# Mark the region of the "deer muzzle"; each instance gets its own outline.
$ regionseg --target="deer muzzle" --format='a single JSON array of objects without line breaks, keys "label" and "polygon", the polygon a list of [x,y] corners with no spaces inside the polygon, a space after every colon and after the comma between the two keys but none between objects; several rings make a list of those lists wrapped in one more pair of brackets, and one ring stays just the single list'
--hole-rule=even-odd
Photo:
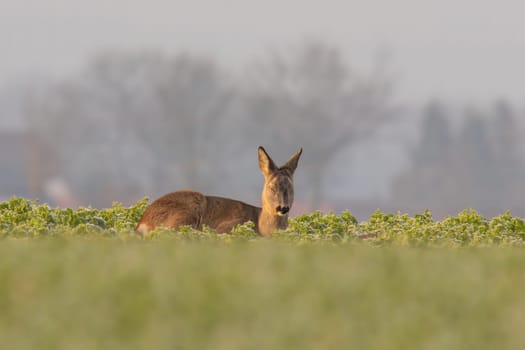
[{"label": "deer muzzle", "polygon": [[277,214],[280,215],[285,215],[289,212],[290,208],[286,206],[278,206],[276,209]]}]

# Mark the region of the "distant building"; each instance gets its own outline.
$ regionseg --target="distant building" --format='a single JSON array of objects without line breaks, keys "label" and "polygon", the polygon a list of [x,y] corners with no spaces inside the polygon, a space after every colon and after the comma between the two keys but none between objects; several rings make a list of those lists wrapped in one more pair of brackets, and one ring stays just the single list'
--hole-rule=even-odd
[{"label": "distant building", "polygon": [[27,169],[28,157],[28,138],[26,133],[17,131],[12,132],[8,131],[0,132],[0,199],[4,200],[13,196],[27,197],[31,197],[29,186],[29,182]]},{"label": "distant building", "polygon": [[[64,180],[60,180],[61,167],[57,155],[53,151],[49,144],[33,133],[23,130],[4,130],[0,132],[0,200],[5,200],[15,196],[33,199],[40,199],[41,202],[47,202],[58,205],[68,205],[71,197],[68,193],[62,197],[69,197],[67,201],[63,203],[62,198],[58,198],[56,190],[50,191],[49,189],[57,189],[57,183]],[[67,186],[64,181],[61,188],[65,188],[67,193]]]}]

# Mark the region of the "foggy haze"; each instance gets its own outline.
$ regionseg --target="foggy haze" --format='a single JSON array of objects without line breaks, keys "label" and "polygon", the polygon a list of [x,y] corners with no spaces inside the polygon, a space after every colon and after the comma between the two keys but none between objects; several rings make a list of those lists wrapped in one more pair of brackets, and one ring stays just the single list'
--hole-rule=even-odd
[{"label": "foggy haze", "polygon": [[303,145],[304,155],[296,175],[297,197],[295,212],[349,209],[361,219],[379,208],[389,212],[431,209],[438,217],[471,207],[491,216],[511,209],[519,215],[525,213],[521,181],[525,175],[524,110],[521,71],[525,56],[525,21],[521,20],[525,5],[515,2],[383,0],[351,1],[144,1],[0,0],[0,201],[14,195],[44,200],[59,206],[92,205],[103,207],[117,201],[129,204],[146,196],[154,198],[168,191],[186,188],[237,198],[255,204],[259,203],[261,180],[254,155],[259,144],[276,154],[290,154]]},{"label": "foggy haze", "polygon": [[486,2],[470,0],[419,1],[415,0],[327,1],[272,0],[258,1],[229,0],[225,1],[101,1],[42,0],[38,1],[1,0],[0,8],[0,85],[20,79],[29,79],[33,76],[64,77],[79,71],[91,57],[104,50],[156,50],[171,53],[183,50],[211,55],[236,70],[242,70],[246,62],[261,52],[274,48],[282,49],[306,39],[325,40],[339,47],[354,66],[368,69],[381,52],[389,54],[388,63],[398,80],[397,95],[404,100],[418,102],[434,97],[463,101],[502,97],[518,102],[522,97],[519,73],[525,57],[525,23],[522,16],[525,5],[517,1]]}]

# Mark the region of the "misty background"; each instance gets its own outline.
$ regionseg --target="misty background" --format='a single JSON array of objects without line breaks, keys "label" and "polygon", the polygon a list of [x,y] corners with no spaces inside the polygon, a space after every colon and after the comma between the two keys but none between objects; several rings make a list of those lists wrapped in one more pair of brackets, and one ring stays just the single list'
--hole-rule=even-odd
[{"label": "misty background", "polygon": [[263,179],[257,166],[257,145],[263,145],[278,164],[283,162],[301,146],[305,149],[296,174],[296,199],[293,215],[314,210],[349,210],[363,220],[375,210],[415,213],[430,209],[437,218],[471,207],[490,217],[510,210],[514,215],[525,216],[525,195],[521,181],[525,172],[522,64],[525,60],[525,23],[521,17],[525,6],[518,2],[380,0],[366,1],[200,1],[73,1],[57,0],[25,1],[1,0],[0,11],[0,200],[18,195],[62,206],[91,205],[104,208],[116,200],[128,205],[146,196],[152,199],[176,189],[191,189],[259,204]]}]

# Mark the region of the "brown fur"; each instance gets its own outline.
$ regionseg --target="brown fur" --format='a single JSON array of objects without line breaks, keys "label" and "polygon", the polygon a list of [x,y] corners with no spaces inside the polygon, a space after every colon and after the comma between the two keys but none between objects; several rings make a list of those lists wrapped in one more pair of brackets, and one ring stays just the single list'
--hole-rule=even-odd
[{"label": "brown fur", "polygon": [[262,146],[258,150],[260,168],[265,180],[262,195],[262,208],[256,207],[237,200],[212,196],[206,196],[196,191],[178,191],[167,194],[154,201],[146,210],[135,229],[143,235],[157,227],[163,227],[176,229],[184,225],[189,225],[196,229],[200,230],[204,225],[214,229],[220,233],[228,233],[237,225],[250,221],[254,222],[256,231],[263,235],[270,235],[278,229],[285,229],[288,224],[288,214],[293,202],[293,175],[300,157],[302,149],[292,156],[284,166],[277,167]]}]

